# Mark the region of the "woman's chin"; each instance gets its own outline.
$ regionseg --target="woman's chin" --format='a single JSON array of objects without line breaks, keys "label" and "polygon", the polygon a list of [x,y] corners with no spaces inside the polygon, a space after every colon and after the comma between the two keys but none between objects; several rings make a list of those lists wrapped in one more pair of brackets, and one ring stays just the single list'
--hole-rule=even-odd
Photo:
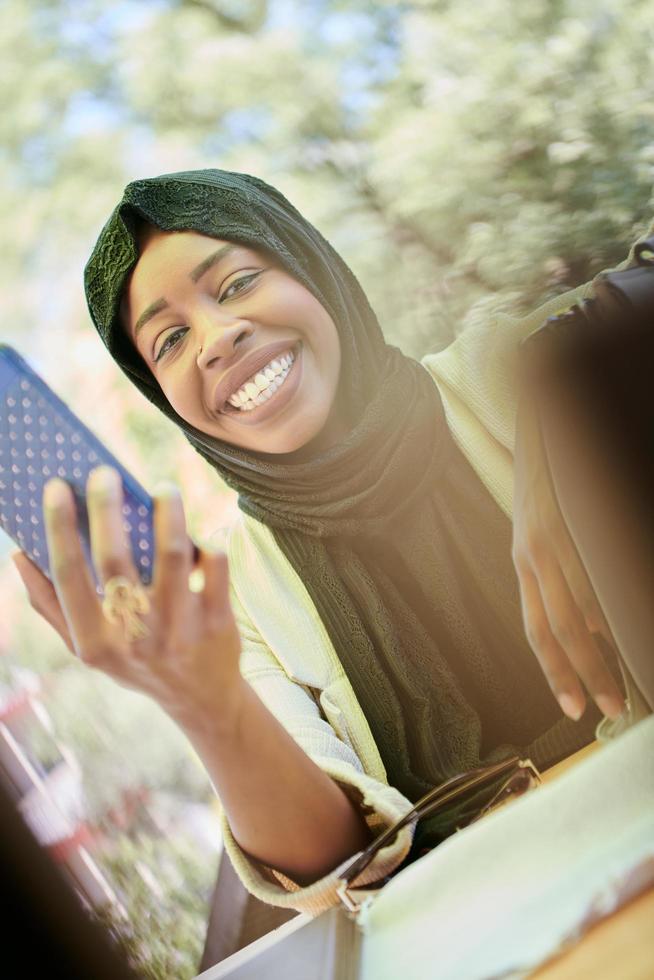
[{"label": "woman's chin", "polygon": [[303,455],[307,452],[311,452],[312,448],[316,442],[317,434],[312,432],[305,435],[300,435],[290,438],[286,437],[277,441],[273,438],[267,439],[258,451],[277,457],[280,462],[286,457],[290,458],[292,457],[297,458]]},{"label": "woman's chin", "polygon": [[[201,429],[206,435],[238,448],[277,457],[290,457],[317,442],[317,438],[320,434],[320,427],[314,428],[303,425],[301,430],[289,432],[286,428],[282,431],[277,433],[272,430],[267,432],[257,431],[254,427],[233,425],[227,426],[217,426],[213,424],[202,425]],[[307,419],[302,420],[306,423]]]}]

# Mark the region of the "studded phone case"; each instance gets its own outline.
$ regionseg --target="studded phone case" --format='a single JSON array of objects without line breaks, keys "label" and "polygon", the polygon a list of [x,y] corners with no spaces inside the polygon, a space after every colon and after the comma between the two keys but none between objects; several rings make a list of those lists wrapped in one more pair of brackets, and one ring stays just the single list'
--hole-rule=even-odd
[{"label": "studded phone case", "polygon": [[99,591],[99,584],[91,561],[89,527],[85,498],[86,481],[91,470],[102,464],[109,464],[120,472],[123,483],[123,505],[124,527],[130,539],[135,566],[143,583],[151,582],[154,553],[152,498],[103,444],[9,345],[0,344],[0,526],[50,579],[49,563],[42,509],[43,488],[48,479],[57,475],[66,480],[74,492],[77,505],[80,534],[85,555]]}]

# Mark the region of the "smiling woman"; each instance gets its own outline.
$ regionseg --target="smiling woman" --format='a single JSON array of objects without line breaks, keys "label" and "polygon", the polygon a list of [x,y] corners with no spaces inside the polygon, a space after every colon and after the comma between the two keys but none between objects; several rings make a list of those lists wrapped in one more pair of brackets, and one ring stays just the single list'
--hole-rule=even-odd
[{"label": "smiling woman", "polygon": [[294,452],[308,446],[309,453],[333,443],[344,433],[334,403],[340,368],[340,345],[334,321],[310,291],[281,268],[275,260],[245,246],[223,243],[216,249],[216,240],[192,231],[169,233],[142,224],[139,233],[139,260],[131,274],[120,309],[126,331],[172,407],[189,425],[242,448],[277,454]]},{"label": "smiling woman", "polygon": [[[337,903],[338,869],[386,825],[393,824],[423,795],[457,773],[521,753],[546,768],[591,741],[602,715],[633,722],[633,700],[625,707],[620,670],[607,623],[549,486],[538,439],[514,440],[517,405],[516,348],[548,316],[571,306],[586,288],[566,294],[522,320],[485,325],[462,333],[449,350],[415,361],[387,342],[354,274],[319,232],[274,188],[249,175],[216,170],[167,175],[131,183],[100,235],[84,276],[92,321],[118,365],[237,493],[241,518],[224,538],[226,555],[199,549],[207,583],[199,595],[187,590],[191,551],[178,496],[159,501],[151,641],[108,637],[98,610],[78,601],[80,624],[76,624],[70,585],[57,585],[66,617],[51,594],[52,622],[73,622],[72,634],[85,657],[155,697],[191,738],[222,801],[225,847],[246,888],[266,902],[314,913]],[[493,783],[400,832],[378,852],[358,883],[379,881],[426,848],[435,846],[481,808],[499,788]],[[91,495],[103,580],[117,573],[137,582],[131,562],[108,531],[120,522],[120,489],[113,481],[100,506]],[[535,563],[519,548],[523,605],[512,557],[514,524],[531,540],[544,512],[548,531]],[[53,546],[72,547],[72,506],[54,495]],[[519,519],[513,522],[514,449]]]}]

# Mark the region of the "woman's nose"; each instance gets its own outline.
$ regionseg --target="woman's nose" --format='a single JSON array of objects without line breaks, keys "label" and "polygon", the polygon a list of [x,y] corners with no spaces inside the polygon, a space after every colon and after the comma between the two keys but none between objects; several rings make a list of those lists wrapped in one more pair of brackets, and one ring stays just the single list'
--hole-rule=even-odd
[{"label": "woman's nose", "polygon": [[228,325],[214,323],[200,334],[197,358],[197,366],[201,369],[208,368],[217,359],[230,359],[238,345],[254,332],[254,327],[246,321],[239,320]]}]

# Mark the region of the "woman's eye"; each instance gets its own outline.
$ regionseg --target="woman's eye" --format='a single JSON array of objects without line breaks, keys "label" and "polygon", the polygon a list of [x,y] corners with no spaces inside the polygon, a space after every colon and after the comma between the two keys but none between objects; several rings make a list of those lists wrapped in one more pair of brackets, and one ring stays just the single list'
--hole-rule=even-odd
[{"label": "woman's eye", "polygon": [[169,334],[156,355],[154,359],[156,363],[170,350],[177,345],[176,338],[183,334],[186,328],[178,328]]},{"label": "woman's eye", "polygon": [[233,281],[219,297],[219,302],[232,297],[232,296],[244,291],[250,283],[260,275],[259,271],[239,277]]}]

